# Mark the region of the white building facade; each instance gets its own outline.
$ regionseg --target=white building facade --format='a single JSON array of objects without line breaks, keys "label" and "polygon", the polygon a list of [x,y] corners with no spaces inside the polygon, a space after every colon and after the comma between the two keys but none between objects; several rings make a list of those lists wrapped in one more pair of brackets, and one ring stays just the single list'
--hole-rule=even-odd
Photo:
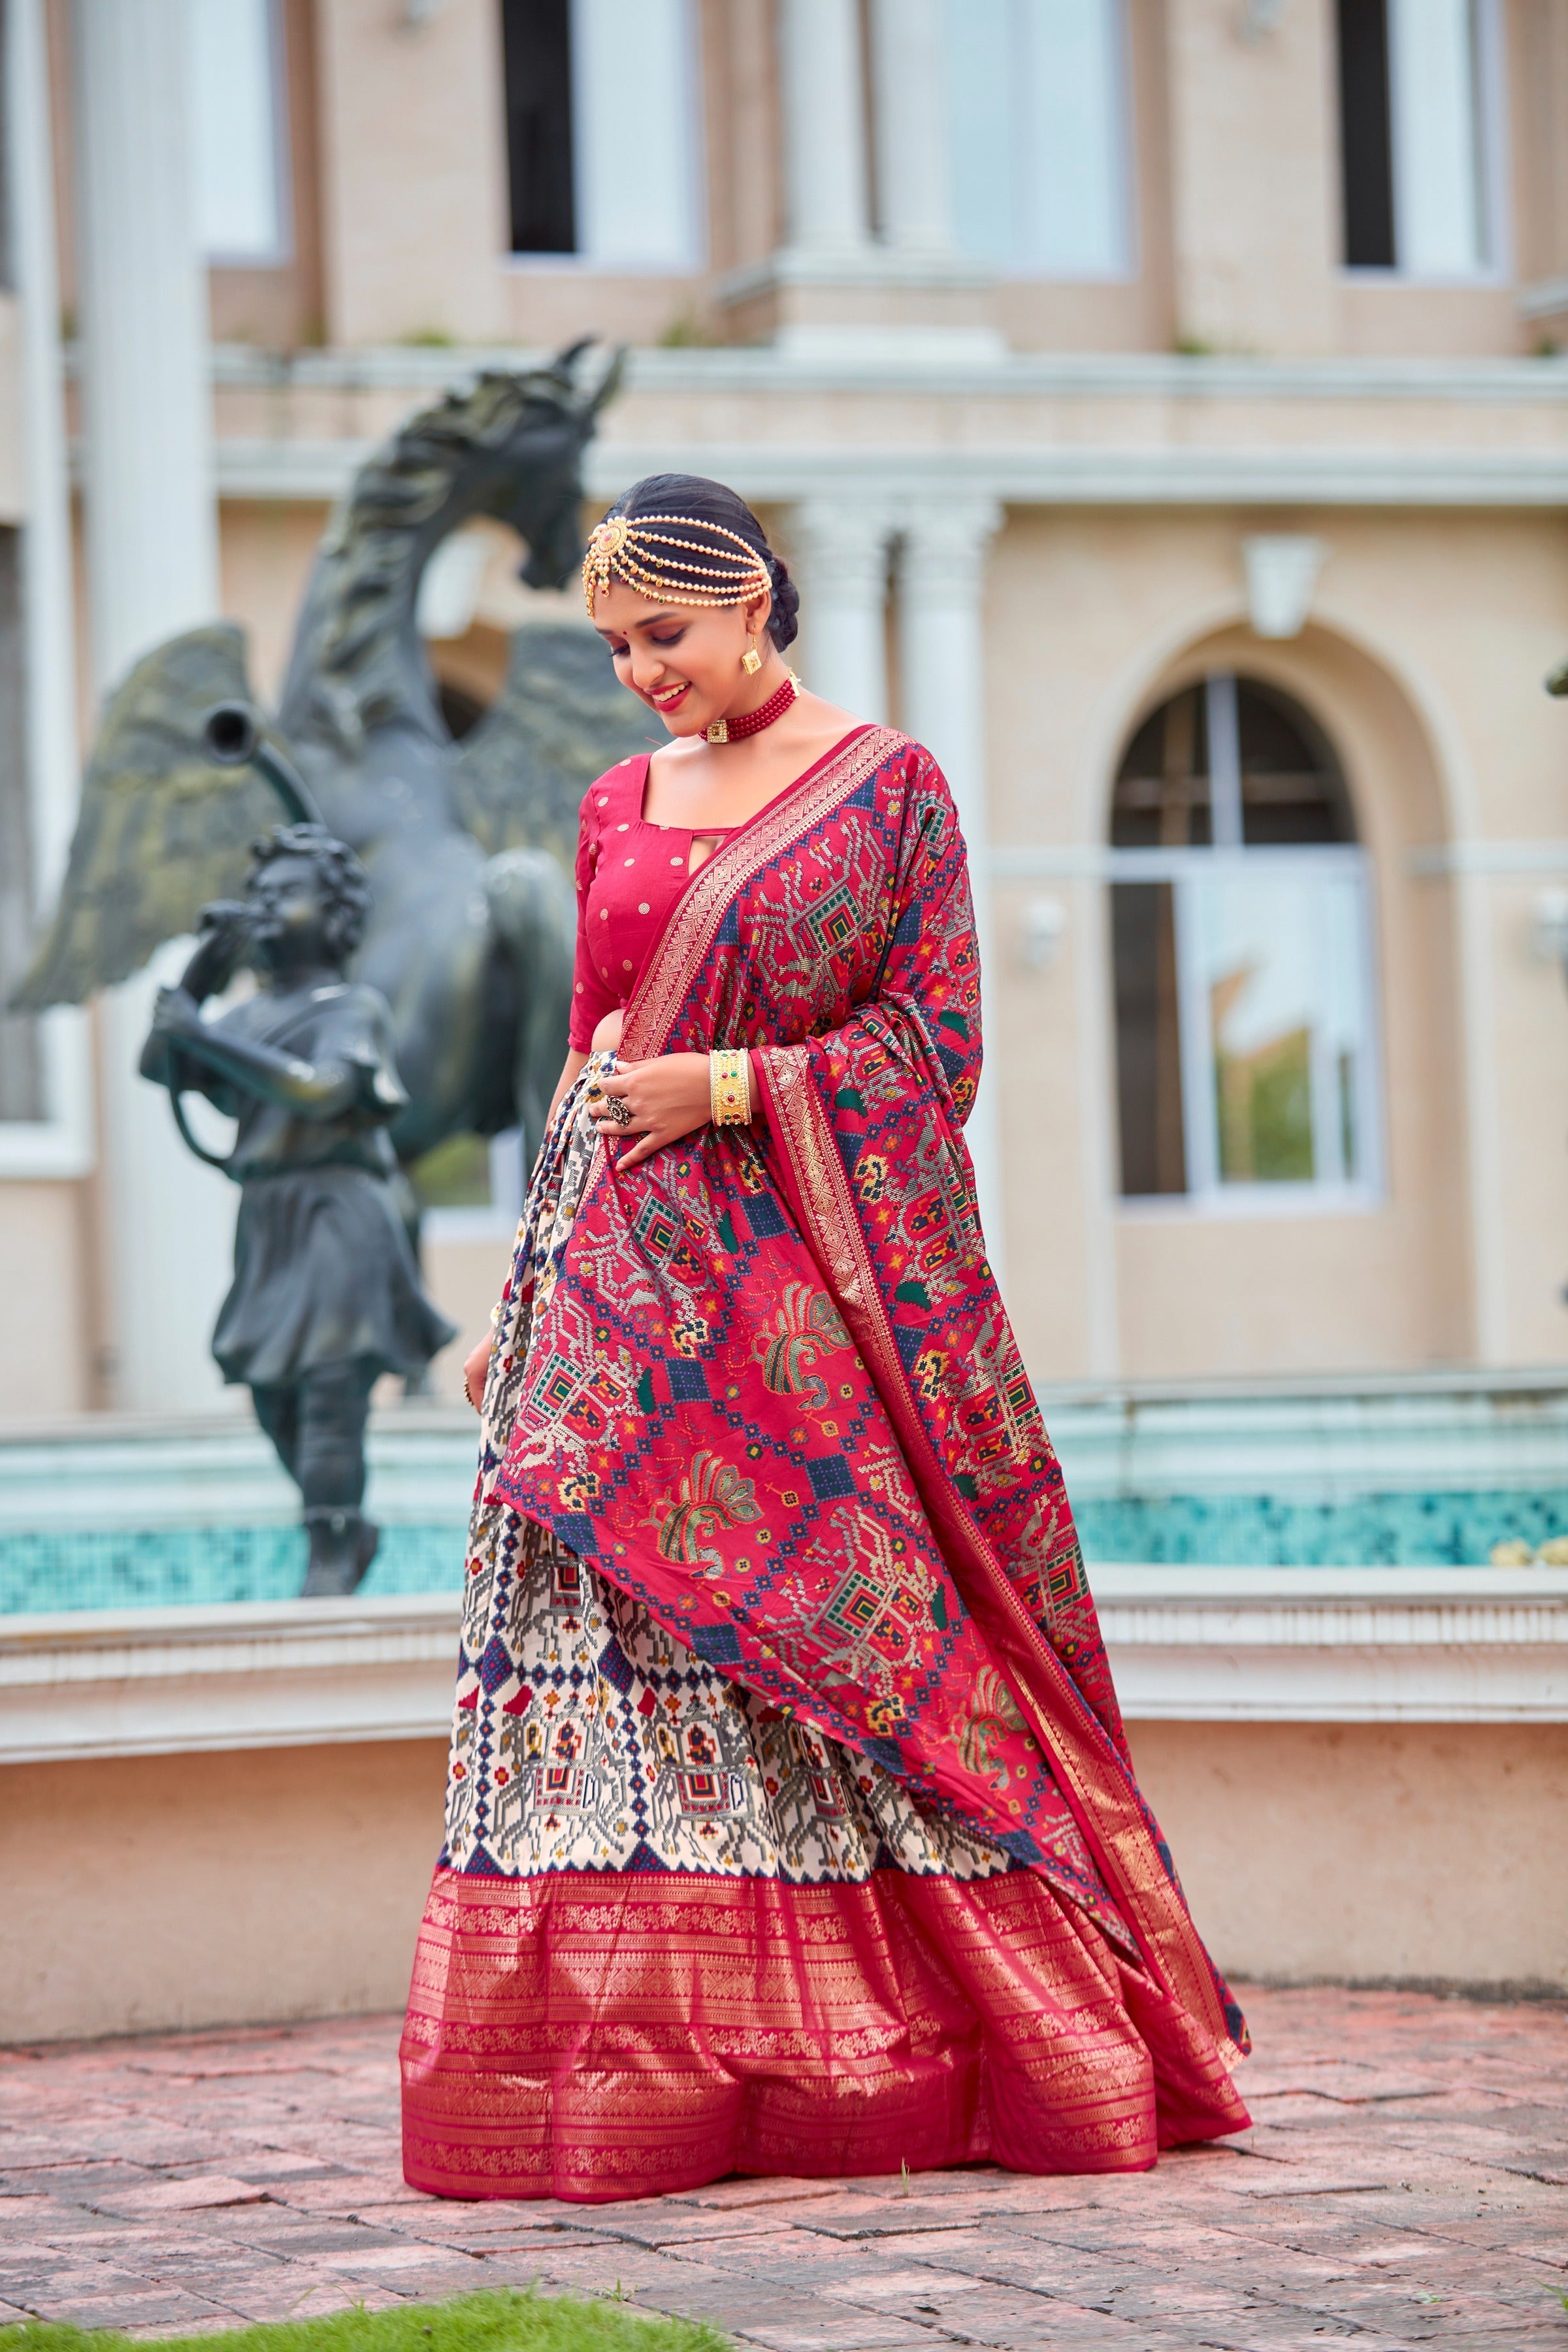
[{"label": "white building facade", "polygon": [[[10,0],[6,12],[8,255],[0,518],[14,564],[15,772],[1,782],[0,965],[14,977],[64,861],[77,751],[100,693],[159,637],[219,612],[246,625],[256,677],[274,691],[313,543],[358,461],[410,409],[474,367],[595,333],[632,345],[627,385],[588,456],[594,500],[657,468],[720,475],[759,507],[801,580],[803,675],[827,695],[927,740],[949,772],[972,850],[984,956],[989,1076],[972,1132],[988,1225],[1029,1363],[1044,1382],[1562,1362],[1568,1350],[1568,1013],[1557,959],[1568,914],[1568,711],[1541,691],[1568,639],[1568,0]],[[0,1412],[207,1411],[222,1403],[205,1343],[226,1274],[231,1204],[132,1072],[151,975],[75,1013],[0,1026],[0,1269],[14,1312],[0,1359]],[[430,654],[452,691],[484,701],[526,604],[492,533]],[[432,1279],[468,1332],[480,1328],[509,1234],[504,1171],[432,1222]]]}]

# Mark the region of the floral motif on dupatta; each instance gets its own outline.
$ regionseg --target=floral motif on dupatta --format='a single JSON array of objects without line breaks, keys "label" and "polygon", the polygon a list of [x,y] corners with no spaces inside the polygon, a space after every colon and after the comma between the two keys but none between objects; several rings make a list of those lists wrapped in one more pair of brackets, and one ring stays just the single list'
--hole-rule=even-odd
[{"label": "floral motif on dupatta", "polygon": [[899,734],[862,730],[722,845],[689,882],[628,1010],[622,1056],[749,1045],[767,1108],[759,1129],[706,1128],[625,1174],[602,1144],[547,1284],[520,1264],[512,1280],[533,1286],[526,1336],[491,1368],[509,1402],[481,1459],[480,1500],[508,1502],[597,1567],[700,1657],[897,1775],[921,1802],[978,1830],[1068,1893],[1147,1966],[1221,2047],[1244,2045],[1245,2027],[1192,1927],[1163,1845],[1136,1788],[1061,1476],[984,1253],[962,1128],[980,1070],[979,973],[963,845],[946,782],[928,754]]}]

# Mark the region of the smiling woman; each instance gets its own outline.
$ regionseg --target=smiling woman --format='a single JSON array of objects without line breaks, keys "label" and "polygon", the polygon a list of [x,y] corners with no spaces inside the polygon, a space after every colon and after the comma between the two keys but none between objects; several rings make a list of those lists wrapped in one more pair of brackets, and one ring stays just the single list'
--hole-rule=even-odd
[{"label": "smiling woman", "polygon": [[448,2195],[613,2199],[689,2187],[732,2170],[837,2177],[990,2159],[1029,2172],[1140,2169],[1174,2141],[1216,2137],[1246,2121],[1226,2070],[1246,2032],[1196,1935],[1132,1772],[1062,1480],[986,1260],[963,1130],[980,1070],[979,971],[963,846],[946,782],[925,750],[798,688],[781,656],[794,634],[795,592],[747,507],[715,483],[668,476],[637,485],[595,531],[584,572],[590,613],[625,687],[662,717],[675,740],[599,777],[584,798],[578,863],[579,937],[572,1040],[489,1346],[468,1367],[482,1425],[443,1852],[422,1927],[403,2045],[405,2173],[414,2186]]}]

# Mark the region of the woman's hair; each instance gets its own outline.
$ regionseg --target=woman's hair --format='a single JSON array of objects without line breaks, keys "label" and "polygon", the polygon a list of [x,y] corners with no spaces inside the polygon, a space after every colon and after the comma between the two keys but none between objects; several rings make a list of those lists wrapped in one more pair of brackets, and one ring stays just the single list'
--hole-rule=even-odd
[{"label": "woman's hair", "polygon": [[278,825],[253,844],[247,887],[253,886],[268,865],[284,856],[303,856],[315,867],[319,878],[329,951],[336,961],[346,960],[359,947],[371,907],[371,891],[364,869],[352,850],[320,824]]},{"label": "woman's hair", "polygon": [[636,521],[663,516],[683,516],[736,535],[757,552],[767,571],[772,593],[772,608],[766,630],[778,650],[784,650],[798,635],[798,593],[783,561],[773,551],[752,510],[734,491],[710,478],[681,474],[662,474],[644,478],[620,497],[608,510],[605,520],[621,517]]}]

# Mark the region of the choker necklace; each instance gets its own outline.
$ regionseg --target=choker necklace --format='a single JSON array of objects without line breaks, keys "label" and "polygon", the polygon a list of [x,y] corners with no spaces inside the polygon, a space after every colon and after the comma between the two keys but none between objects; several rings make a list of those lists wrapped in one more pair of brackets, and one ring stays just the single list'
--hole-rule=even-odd
[{"label": "choker necklace", "polygon": [[800,683],[794,671],[788,671],[784,684],[760,706],[752,711],[727,719],[721,718],[706,728],[706,740],[710,743],[721,743],[740,740],[763,730],[777,720],[793,703],[801,689]]}]

